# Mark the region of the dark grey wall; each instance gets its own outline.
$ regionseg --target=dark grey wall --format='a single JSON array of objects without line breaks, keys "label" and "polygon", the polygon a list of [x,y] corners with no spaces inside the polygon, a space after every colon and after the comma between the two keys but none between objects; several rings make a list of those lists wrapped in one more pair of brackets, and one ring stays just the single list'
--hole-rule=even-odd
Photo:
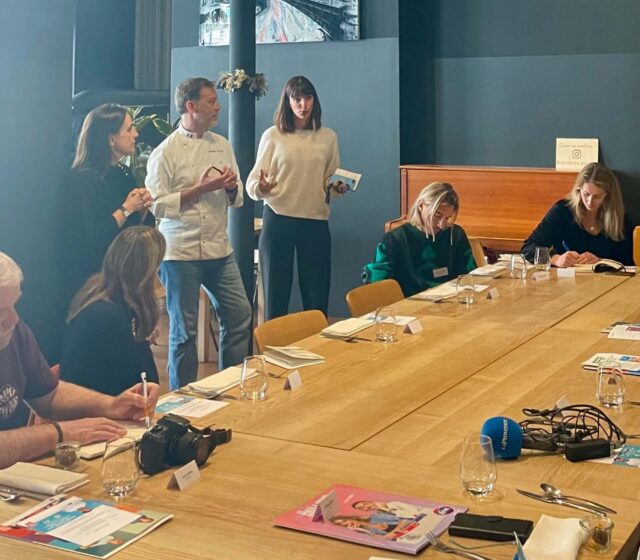
[{"label": "dark grey wall", "polygon": [[[75,39],[74,93],[89,89],[113,88],[118,89],[132,89],[134,84],[135,4],[135,0],[78,0],[77,8]],[[176,0],[175,4],[179,4],[183,0]]]},{"label": "dark grey wall", "polygon": [[428,83],[423,87],[424,97],[407,98],[403,79],[403,115],[414,114],[417,123],[428,123],[429,131],[426,138],[405,120],[401,129],[403,162],[455,164],[553,167],[555,163],[555,137],[595,137],[600,139],[601,159],[621,176],[628,210],[633,220],[640,223],[640,161],[640,135],[636,132],[640,118],[640,35],[636,27],[640,19],[640,4],[635,0],[618,0],[607,2],[596,0],[482,0],[433,0],[427,14],[409,8],[401,1],[401,29],[421,19],[427,39],[415,33],[413,45],[401,40],[401,52],[418,68],[427,59]]},{"label": "dark grey wall", "polygon": [[[395,38],[336,43],[310,43],[259,45],[257,49],[257,68],[267,76],[271,89],[268,96],[258,101],[256,119],[257,141],[264,130],[272,124],[272,117],[282,86],[291,75],[304,74],[316,84],[323,110],[323,124],[335,130],[339,137],[342,167],[364,173],[359,190],[333,202],[331,222],[333,270],[330,313],[335,316],[347,315],[344,296],[347,291],[361,282],[360,275],[363,264],[371,260],[385,221],[399,215],[398,179],[399,151],[398,42]],[[228,49],[219,47],[173,48],[172,73],[172,88],[187,76],[204,75],[213,78],[228,67]],[[223,114],[217,132],[227,135],[226,94],[222,94]]]},{"label": "dark grey wall", "polygon": [[0,187],[0,250],[11,255],[24,269],[23,295],[17,309],[32,328],[46,353],[50,356],[55,353],[58,312],[58,283],[55,235],[59,221],[65,218],[56,212],[59,185],[68,165],[66,150],[70,141],[70,111],[73,31],[75,12],[75,0],[2,0],[0,23],[0,72],[2,87],[0,114],[3,130],[0,140],[0,168],[2,172]]}]

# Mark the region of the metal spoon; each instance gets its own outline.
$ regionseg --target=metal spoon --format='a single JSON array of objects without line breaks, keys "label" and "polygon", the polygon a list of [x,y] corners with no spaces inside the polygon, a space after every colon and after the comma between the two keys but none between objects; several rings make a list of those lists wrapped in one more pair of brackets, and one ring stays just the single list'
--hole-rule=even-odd
[{"label": "metal spoon", "polygon": [[608,507],[595,502],[574,496],[566,495],[561,492],[561,490],[549,483],[541,483],[540,486],[546,496],[550,498],[562,500],[573,499],[608,513],[617,513],[616,511]]},{"label": "metal spoon", "polygon": [[0,494],[0,501],[7,502],[12,502],[20,499],[23,495],[23,494],[19,492],[16,492],[12,493]]}]

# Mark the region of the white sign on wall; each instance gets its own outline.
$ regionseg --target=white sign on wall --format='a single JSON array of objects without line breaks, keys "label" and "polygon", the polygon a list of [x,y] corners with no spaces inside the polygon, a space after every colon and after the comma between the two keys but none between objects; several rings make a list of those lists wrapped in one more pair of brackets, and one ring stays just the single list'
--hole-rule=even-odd
[{"label": "white sign on wall", "polygon": [[598,151],[599,143],[598,139],[586,139],[556,138],[556,170],[579,170],[589,163],[598,161]]}]

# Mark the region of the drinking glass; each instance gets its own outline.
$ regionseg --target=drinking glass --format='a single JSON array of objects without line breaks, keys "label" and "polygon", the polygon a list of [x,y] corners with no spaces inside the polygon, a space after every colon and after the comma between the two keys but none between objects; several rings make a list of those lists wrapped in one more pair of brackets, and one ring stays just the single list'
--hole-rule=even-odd
[{"label": "drinking glass", "polygon": [[527,262],[525,258],[522,254],[513,254],[510,258],[508,268],[511,278],[518,279],[526,280],[527,272]]},{"label": "drinking glass", "polygon": [[375,314],[374,327],[376,340],[383,342],[394,342],[397,327],[395,309],[391,306],[378,307]]},{"label": "drinking glass", "polygon": [[456,284],[456,290],[458,302],[469,305],[474,303],[475,299],[476,290],[475,280],[472,274],[458,276]]},{"label": "drinking glass", "polygon": [[482,435],[469,436],[464,438],[460,462],[460,476],[464,489],[471,494],[477,496],[484,496],[490,493],[493,489],[497,478],[497,474],[492,442],[489,436]]},{"label": "drinking glass", "polygon": [[550,257],[550,253],[549,248],[545,247],[536,247],[535,252],[534,263],[537,270],[544,271],[549,271],[551,266]]},{"label": "drinking glass", "polygon": [[603,515],[594,515],[580,520],[580,524],[584,537],[584,547],[588,550],[600,553],[604,553],[610,550],[612,542],[612,532],[614,525],[613,521],[609,518]]},{"label": "drinking glass", "polygon": [[598,368],[596,390],[596,396],[601,405],[608,407],[616,407],[621,406],[624,400],[625,390],[625,384],[621,365],[619,361],[611,359],[607,359]]},{"label": "drinking glass", "polygon": [[135,486],[139,477],[139,469],[137,455],[137,446],[134,438],[124,436],[107,441],[101,469],[101,478],[103,486],[107,493],[119,500],[130,493]]},{"label": "drinking glass", "polygon": [[268,380],[266,364],[263,356],[249,356],[244,359],[243,362],[240,380],[240,392],[242,399],[254,402],[262,401],[266,399],[268,387]]}]

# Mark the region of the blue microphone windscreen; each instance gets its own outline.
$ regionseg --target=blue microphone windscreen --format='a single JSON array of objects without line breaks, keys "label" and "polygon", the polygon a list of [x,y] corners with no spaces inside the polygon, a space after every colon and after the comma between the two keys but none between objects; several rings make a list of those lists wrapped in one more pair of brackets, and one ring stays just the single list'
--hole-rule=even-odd
[{"label": "blue microphone windscreen", "polygon": [[519,424],[510,418],[502,417],[494,417],[485,421],[481,430],[481,434],[489,437],[492,441],[495,457],[502,459],[512,459],[521,455],[523,431]]}]

